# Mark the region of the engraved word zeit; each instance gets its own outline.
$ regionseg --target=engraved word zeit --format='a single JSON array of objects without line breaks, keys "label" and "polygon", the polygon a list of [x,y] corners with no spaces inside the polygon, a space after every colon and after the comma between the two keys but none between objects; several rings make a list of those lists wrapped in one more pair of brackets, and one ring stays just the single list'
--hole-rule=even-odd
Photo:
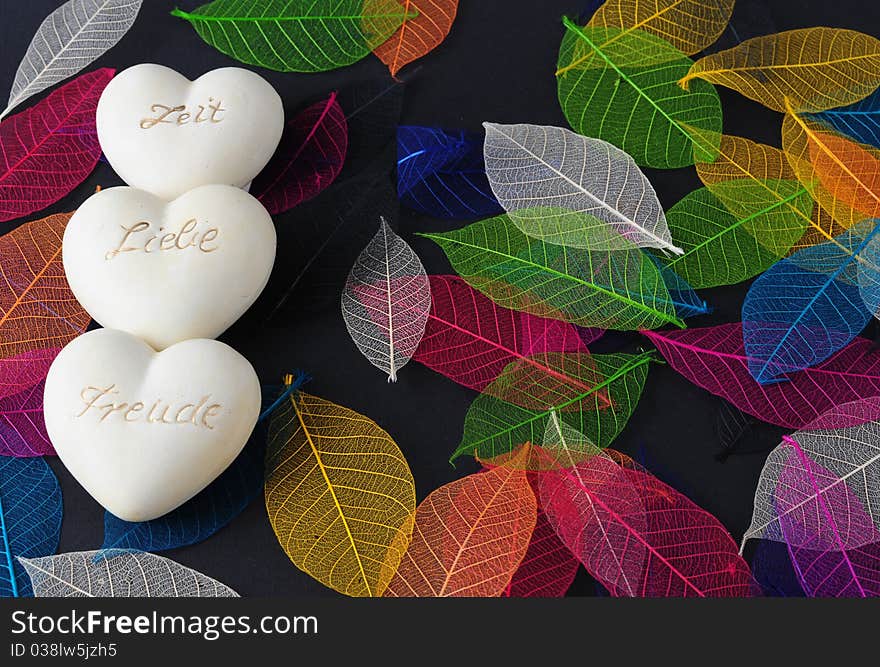
[{"label": "engraved word zeit", "polygon": [[112,418],[118,421],[162,424],[185,425],[214,430],[212,420],[216,418],[222,408],[220,404],[211,402],[211,394],[201,397],[198,403],[171,403],[159,398],[149,404],[141,401],[131,403],[115,401],[114,395],[120,394],[114,383],[104,388],[89,386],[82,389],[80,397],[85,407],[76,415],[79,419],[94,411],[100,423]]},{"label": "engraved word zeit", "polygon": [[215,242],[219,235],[219,230],[213,226],[206,229],[197,229],[199,224],[194,217],[186,221],[176,232],[161,226],[157,229],[159,233],[150,233],[152,223],[145,221],[140,221],[128,226],[121,226],[124,233],[120,242],[115,249],[108,251],[105,256],[105,260],[111,260],[119,254],[133,252],[141,252],[148,254],[153,252],[174,251],[182,251],[192,247],[206,254],[218,250]]},{"label": "engraved word zeit", "polygon": [[146,130],[161,124],[171,124],[179,126],[191,123],[197,124],[206,122],[213,123],[219,123],[225,119],[218,115],[226,111],[219,100],[214,103],[214,98],[209,98],[208,105],[197,105],[197,111],[187,111],[186,105],[169,106],[157,103],[150,106],[151,115],[140,120],[139,127]]}]

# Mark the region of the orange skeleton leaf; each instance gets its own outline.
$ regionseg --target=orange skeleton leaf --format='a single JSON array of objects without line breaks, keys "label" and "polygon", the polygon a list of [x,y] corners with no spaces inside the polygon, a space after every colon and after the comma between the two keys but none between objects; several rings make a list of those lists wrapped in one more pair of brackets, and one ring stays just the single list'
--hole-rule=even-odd
[{"label": "orange skeleton leaf", "polygon": [[74,297],[65,277],[61,253],[63,232],[72,213],[61,213],[27,223],[0,237],[0,255],[3,259],[0,269],[0,359],[44,348],[62,347],[86,330],[91,318]]},{"label": "orange skeleton leaf", "polygon": [[430,52],[442,42],[449,32],[457,12],[458,0],[399,0],[407,15],[399,29],[386,41],[374,49],[374,53],[389,67],[391,75],[395,76],[401,68]]},{"label": "orange skeleton leaf", "polygon": [[828,133],[817,133],[809,137],[810,159],[816,174],[824,188],[841,202],[870,218],[880,217],[880,160],[877,153],[843,137]]},{"label": "orange skeleton leaf", "polygon": [[454,481],[432,492],[417,508],[412,541],[396,573],[384,593],[385,597],[497,597],[504,593],[525,555],[537,520],[537,501],[527,478],[525,463],[532,447],[526,443],[507,464]]}]

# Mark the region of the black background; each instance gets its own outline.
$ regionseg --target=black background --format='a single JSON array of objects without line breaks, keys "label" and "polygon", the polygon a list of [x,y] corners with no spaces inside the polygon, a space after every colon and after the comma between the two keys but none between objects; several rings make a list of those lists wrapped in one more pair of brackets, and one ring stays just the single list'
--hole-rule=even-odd
[{"label": "black background", "polygon": [[[561,15],[578,15],[590,0],[462,0],[450,36],[439,48],[401,73],[407,82],[401,123],[478,130],[484,120],[567,126],[556,99],[555,64],[562,34]],[[270,328],[251,313],[221,338],[250,359],[264,383],[276,383],[283,372],[304,368],[314,377],[306,390],[370,416],[394,437],[412,467],[419,500],[437,487],[475,469],[469,461],[452,468],[446,461],[459,442],[464,414],[476,394],[413,362],[400,372],[398,384],[391,384],[357,352],[345,329],[338,307],[305,311]],[[781,429],[760,426],[740,448],[746,452],[719,462],[716,426],[719,400],[689,383],[666,366],[653,365],[640,403],[615,447],[634,456],[655,473],[719,518],[738,541],[749,522],[755,483],[767,452],[778,440]],[[229,525],[203,543],[163,554],[216,578],[246,596],[336,595],[294,567],[280,548],[269,525],[262,502],[258,499]],[[164,0],[146,0],[133,29],[89,70],[103,65],[120,70],[144,61],[168,65],[192,79],[216,67],[240,65],[202,42],[187,22],[168,15],[175,3]],[[880,5],[874,0],[739,0],[733,23],[746,35],[768,15],[777,30],[820,25],[847,27],[880,36]],[[277,87],[289,115],[328,92],[361,80],[388,77],[386,66],[371,56],[351,67],[323,74],[280,73],[255,69]],[[61,4],[59,0],[0,0],[0,91],[8,91],[27,45],[43,18]],[[103,512],[56,460],[50,461],[62,484],[65,514],[59,551],[95,549],[102,543]],[[721,88],[725,132],[779,146],[780,116]],[[412,236],[417,231],[450,229],[458,224],[428,218],[402,209],[397,226],[421,257],[429,273],[448,273],[448,263],[432,242]],[[737,321],[747,284],[700,292],[715,312],[689,321],[690,327]],[[0,234],[52,212],[73,210],[99,186],[122,184],[106,163],[101,163],[91,177],[61,202],[24,220],[0,224]],[[692,168],[663,172],[646,170],[666,208],[699,184]],[[599,347],[631,351],[650,344],[635,335],[613,335]],[[582,572],[570,593],[592,596],[595,586]],[[177,6],[190,11],[201,2],[180,1]],[[43,92],[24,104],[29,105],[46,96]],[[362,221],[373,229],[374,219]]]}]

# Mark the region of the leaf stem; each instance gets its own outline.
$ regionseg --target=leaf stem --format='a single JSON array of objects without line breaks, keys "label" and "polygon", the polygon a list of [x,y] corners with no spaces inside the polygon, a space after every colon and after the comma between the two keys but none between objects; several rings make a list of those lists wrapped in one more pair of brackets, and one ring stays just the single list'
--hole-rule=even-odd
[{"label": "leaf stem", "polygon": [[295,375],[290,374],[284,375],[284,381],[285,389],[273,403],[260,414],[257,421],[259,423],[268,418],[289,397],[306,383],[312,379],[308,374],[298,370]]},{"label": "leaf stem", "polygon": [[0,536],[3,540],[4,546],[6,564],[9,572],[12,593],[12,597],[18,598],[19,594],[15,572],[13,558],[11,552],[9,535],[5,523],[5,514],[2,502],[2,494],[0,494]]},{"label": "leaf stem", "polygon": [[[617,291],[613,287],[605,288],[594,283],[583,280],[564,272],[553,269],[547,266],[496,250],[457,240],[453,237],[447,236],[442,233],[416,233],[416,236],[427,238],[442,246],[440,239],[499,256],[531,266],[568,281],[580,284],[601,293],[609,295],[632,306],[636,309],[647,312],[660,319],[681,329],[687,328],[685,322],[674,314],[670,315],[657,309],[629,298]],[[576,321],[566,320],[584,326],[591,326]],[[674,303],[670,301],[673,306],[674,312]]]}]

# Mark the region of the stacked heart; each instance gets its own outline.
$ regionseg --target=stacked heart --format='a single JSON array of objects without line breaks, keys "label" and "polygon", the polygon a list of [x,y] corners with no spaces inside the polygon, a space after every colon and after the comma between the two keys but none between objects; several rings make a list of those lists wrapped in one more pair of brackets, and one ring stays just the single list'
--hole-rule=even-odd
[{"label": "stacked heart", "polygon": [[266,208],[244,189],[270,159],[282,135],[283,113],[280,97],[264,79],[246,69],[226,68],[212,71],[191,82],[171,69],[145,63],[122,72],[106,87],[97,109],[98,137],[109,162],[130,187],[106,188],[89,198],[72,217],[63,236],[63,262],[68,281],[79,302],[103,328],[84,334],[63,349],[52,365],[45,384],[44,413],[48,433],[61,460],[85,489],[110,512],[127,521],[147,521],[173,510],[210,484],[240,454],[256,423],[261,402],[259,381],[249,361],[216,339],[250,307],[266,285],[275,259],[276,233]]}]

